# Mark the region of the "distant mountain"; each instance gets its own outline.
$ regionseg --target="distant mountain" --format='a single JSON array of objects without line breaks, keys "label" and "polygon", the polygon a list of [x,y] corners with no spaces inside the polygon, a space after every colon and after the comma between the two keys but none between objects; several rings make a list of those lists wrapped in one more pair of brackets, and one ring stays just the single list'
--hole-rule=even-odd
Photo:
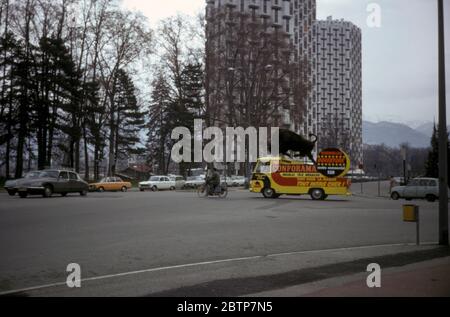
[{"label": "distant mountain", "polygon": [[[421,130],[416,130],[404,124],[388,122],[383,122],[375,123],[364,121],[363,124],[363,138],[365,144],[373,145],[384,144],[390,147],[398,147],[403,143],[409,143],[410,146],[420,148],[424,148],[429,147],[432,132],[427,133],[429,127],[423,126]],[[432,130],[432,123],[431,125],[431,132]]]},{"label": "distant mountain", "polygon": [[[430,122],[426,123],[425,123],[417,127],[415,130],[426,135],[431,137],[433,132],[434,123]],[[450,126],[448,126],[448,131],[450,131]]]},{"label": "distant mountain", "polygon": [[431,122],[427,122],[429,123],[425,123],[417,127],[415,130],[426,135],[431,137],[432,136],[434,124]]}]

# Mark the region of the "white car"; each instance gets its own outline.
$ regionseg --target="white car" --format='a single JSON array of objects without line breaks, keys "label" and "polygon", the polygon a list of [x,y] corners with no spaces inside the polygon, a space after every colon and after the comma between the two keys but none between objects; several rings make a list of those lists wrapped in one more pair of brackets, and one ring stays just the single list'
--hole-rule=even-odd
[{"label": "white car", "polygon": [[205,184],[205,177],[199,176],[195,176],[193,177],[188,177],[187,182],[186,180],[185,187],[188,188],[197,188],[200,186]]},{"label": "white car", "polygon": [[233,181],[231,177],[228,177],[222,176],[220,177],[221,181],[222,184],[226,184],[228,188],[233,186]]},{"label": "white car", "polygon": [[156,191],[161,190],[176,190],[177,187],[175,178],[172,178],[168,176],[153,176],[147,181],[139,183],[139,188],[141,192],[148,190]]},{"label": "white car", "polygon": [[432,178],[417,178],[410,181],[407,186],[399,186],[393,187],[391,193],[391,199],[396,200],[403,198],[407,200],[418,199],[425,199],[431,202],[433,202],[439,198],[439,180]]},{"label": "white car", "polygon": [[232,186],[241,187],[245,186],[247,182],[247,178],[243,176],[233,176],[232,179]]},{"label": "white car", "polygon": [[175,175],[169,175],[169,177],[171,181],[175,181],[175,188],[178,189],[183,189],[185,187],[186,183],[186,181],[183,176]]}]

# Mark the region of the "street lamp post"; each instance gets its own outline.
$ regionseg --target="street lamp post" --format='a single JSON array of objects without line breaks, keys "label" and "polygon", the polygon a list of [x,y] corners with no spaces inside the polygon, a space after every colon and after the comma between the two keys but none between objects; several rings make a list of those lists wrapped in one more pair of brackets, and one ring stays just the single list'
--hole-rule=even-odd
[{"label": "street lamp post", "polygon": [[439,244],[449,246],[448,212],[448,176],[447,172],[448,168],[448,140],[447,129],[446,106],[445,58],[444,18],[443,4],[443,0],[438,0],[438,25],[439,29],[438,33],[439,39],[439,184],[440,188],[439,225]]}]

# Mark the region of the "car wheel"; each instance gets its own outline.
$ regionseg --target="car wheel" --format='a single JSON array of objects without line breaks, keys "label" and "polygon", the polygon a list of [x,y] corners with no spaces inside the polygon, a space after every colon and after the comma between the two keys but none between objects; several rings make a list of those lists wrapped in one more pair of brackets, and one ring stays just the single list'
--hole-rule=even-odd
[{"label": "car wheel", "polygon": [[105,192],[105,191],[104,187],[101,187],[97,190],[101,193]]},{"label": "car wheel", "polygon": [[175,191],[176,189],[176,188],[172,186],[171,188],[170,186],[170,189],[171,191]]},{"label": "car wheel", "polygon": [[68,194],[66,193],[61,193],[62,198],[63,197],[67,197]]},{"label": "car wheel", "polygon": [[80,195],[84,197],[87,196],[88,192],[87,190],[84,190],[80,192]]},{"label": "car wheel", "polygon": [[312,189],[310,195],[312,199],[317,201],[318,200],[324,200],[326,196],[324,191],[321,189]]},{"label": "car wheel", "polygon": [[44,198],[48,198],[52,197],[53,193],[53,188],[50,186],[48,185],[44,187],[44,191],[43,196]]},{"label": "car wheel", "polygon": [[8,190],[9,197],[10,196],[15,196],[16,195],[16,191],[10,190]]},{"label": "car wheel", "polygon": [[123,192],[127,192],[128,190],[128,188],[124,186],[125,187],[122,187],[121,191]]},{"label": "car wheel", "polygon": [[28,194],[27,192],[19,192],[20,199],[21,198],[27,198]]},{"label": "car wheel", "polygon": [[267,187],[263,189],[262,193],[265,198],[269,199],[273,199],[278,198],[275,190],[271,188],[267,188]]},{"label": "car wheel", "polygon": [[140,192],[145,192],[145,189],[140,189]]},{"label": "car wheel", "polygon": [[426,200],[429,202],[435,202],[437,198],[437,197],[431,194],[432,195],[428,195],[426,196]]},{"label": "car wheel", "polygon": [[154,186],[151,188],[153,192],[157,192],[158,190],[157,186]]},{"label": "car wheel", "polygon": [[400,195],[396,192],[393,192],[391,195],[391,199],[396,201],[400,199]]}]

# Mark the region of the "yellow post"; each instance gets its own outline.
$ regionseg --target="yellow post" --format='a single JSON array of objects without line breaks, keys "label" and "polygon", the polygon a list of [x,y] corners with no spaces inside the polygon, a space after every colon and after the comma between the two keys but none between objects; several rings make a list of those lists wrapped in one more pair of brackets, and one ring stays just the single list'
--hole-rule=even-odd
[{"label": "yellow post", "polygon": [[416,205],[403,205],[403,218],[405,222],[415,222],[416,224],[416,244],[420,246],[420,226],[419,207]]},{"label": "yellow post", "polygon": [[417,209],[418,207],[414,205],[404,205],[403,208],[403,217],[405,222],[417,222]]}]

